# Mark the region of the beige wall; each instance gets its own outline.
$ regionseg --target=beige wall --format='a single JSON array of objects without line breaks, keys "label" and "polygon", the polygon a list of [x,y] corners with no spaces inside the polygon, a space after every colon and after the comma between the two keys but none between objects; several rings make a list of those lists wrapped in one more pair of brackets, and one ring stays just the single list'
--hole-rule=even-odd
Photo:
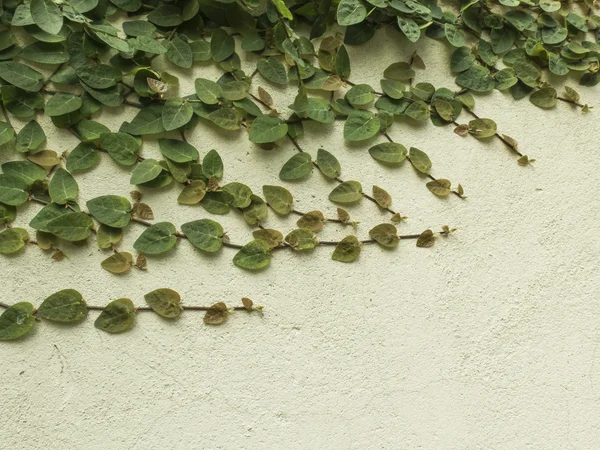
[{"label": "beige wall", "polygon": [[[92,327],[93,314],[84,324],[64,328],[43,322],[23,341],[0,345],[3,420],[0,447],[26,449],[350,449],[451,448],[538,449],[598,449],[600,418],[600,344],[599,209],[598,192],[600,165],[598,112],[583,115],[562,102],[553,111],[542,111],[525,100],[518,102],[496,91],[478,100],[478,115],[497,119],[500,131],[518,139],[524,152],[538,159],[534,167],[522,168],[497,140],[484,143],[455,135],[451,129],[396,123],[390,134],[399,142],[425,150],[433,161],[433,175],[464,184],[468,200],[435,198],[410,166],[389,170],[377,164],[365,150],[376,142],[352,146],[342,142],[342,126],[311,126],[301,144],[314,155],[321,145],[341,159],[344,179],[360,180],[367,191],[375,184],[387,189],[408,221],[398,228],[404,234],[448,224],[460,230],[430,249],[415,249],[414,241],[401,243],[397,252],[366,246],[357,263],[347,265],[330,261],[330,249],[320,248],[308,255],[276,254],[269,269],[255,275],[233,267],[230,248],[213,258],[202,255],[184,241],[165,257],[149,259],[149,270],[115,277],[99,267],[106,254],[93,246],[65,247],[68,258],[57,263],[33,246],[17,257],[0,259],[3,302],[30,301],[37,305],[49,294],[67,286],[80,290],[91,305],[125,296],[142,305],[144,293],[161,286],[177,289],[188,304],[235,303],[244,295],[265,306],[264,317],[236,313],[224,327],[205,327],[198,313],[187,312],[173,324],[150,314],[139,315],[132,331],[113,337]],[[286,141],[269,153],[249,144],[246,135],[215,132],[202,123],[189,138],[201,152],[214,147],[224,156],[226,181],[242,181],[259,193],[263,184],[279,184],[278,169],[295,151]],[[352,81],[376,83],[388,63],[407,59],[414,48],[391,32],[352,52]],[[128,195],[130,173],[103,156],[101,164],[88,174],[77,176],[83,201],[105,193]],[[330,217],[336,209],[326,198],[333,185],[315,172],[307,182],[289,185],[299,210],[322,209]],[[159,219],[181,223],[208,215],[203,209],[176,205],[179,187],[145,195]],[[448,48],[427,40],[418,47],[428,67],[417,80],[455,88],[447,63]],[[350,210],[364,239],[370,227],[388,219],[367,201]],[[235,242],[249,241],[251,230],[237,213],[217,218]],[[73,149],[76,140],[47,126],[50,147],[60,151]],[[295,223],[271,215],[265,225],[289,232]],[[583,101],[600,106],[599,89],[580,88]],[[322,239],[338,239],[351,231],[327,224]],[[127,251],[142,230],[132,225],[120,248]],[[100,119],[116,132],[122,114],[107,113]],[[39,208],[29,204],[16,223],[25,225]],[[289,105],[290,95],[268,86],[279,104]],[[217,73],[207,66],[193,72],[210,78]],[[144,144],[143,155],[156,154],[156,144]],[[193,80],[191,72],[178,73]],[[13,155],[0,155],[1,163]]]}]

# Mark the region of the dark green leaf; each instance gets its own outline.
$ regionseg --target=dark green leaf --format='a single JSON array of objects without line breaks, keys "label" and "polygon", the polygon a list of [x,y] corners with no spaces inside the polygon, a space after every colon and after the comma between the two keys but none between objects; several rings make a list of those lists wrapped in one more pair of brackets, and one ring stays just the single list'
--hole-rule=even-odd
[{"label": "dark green leaf", "polygon": [[45,299],[39,308],[37,314],[44,319],[56,322],[68,323],[80,321],[86,317],[88,312],[87,306],[82,296],[78,291],[71,289],[65,289],[51,295]]},{"label": "dark green leaf", "polygon": [[119,333],[128,330],[133,325],[135,318],[135,308],[131,300],[126,298],[120,298],[109,303],[98,317],[94,323],[94,326],[99,329],[111,333]]},{"label": "dark green leaf", "polygon": [[212,253],[218,251],[222,246],[222,238],[224,234],[224,230],[220,224],[209,219],[201,219],[195,221],[186,223],[181,226],[183,232],[188,239],[193,245],[201,250]]},{"label": "dark green leaf", "polygon": [[0,317],[0,341],[14,340],[20,338],[28,333],[32,328],[35,322],[33,305],[27,302],[21,302],[13,305],[4,311]]},{"label": "dark green leaf", "polygon": [[166,222],[159,222],[146,229],[133,245],[135,249],[145,254],[154,255],[164,253],[173,248],[177,241],[176,230],[173,224]]}]

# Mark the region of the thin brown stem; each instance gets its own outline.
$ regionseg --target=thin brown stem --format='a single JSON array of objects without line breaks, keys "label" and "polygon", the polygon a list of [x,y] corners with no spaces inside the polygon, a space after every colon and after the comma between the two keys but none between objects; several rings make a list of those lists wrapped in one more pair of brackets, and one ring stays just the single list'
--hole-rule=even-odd
[{"label": "thin brown stem", "polygon": [[585,105],[582,104],[573,100],[568,99],[563,97],[557,96],[557,100],[574,105],[578,107],[583,108]]},{"label": "thin brown stem", "polygon": [[[390,135],[386,132],[383,133],[383,134],[389,142],[394,142]],[[458,192],[453,190],[452,189],[452,193],[456,196],[462,199],[466,198]],[[433,181],[437,181],[437,178],[436,178],[430,174],[426,173],[428,174],[424,174],[427,178]],[[410,158],[407,158],[410,164],[416,169],[416,167]],[[418,171],[421,173],[423,172]]]},{"label": "thin brown stem", "polygon": [[[520,156],[524,155],[518,150],[507,140],[501,135],[497,132],[495,132],[494,137],[501,141],[508,149]],[[468,108],[464,109],[473,117],[477,119],[481,118],[473,111]]]}]

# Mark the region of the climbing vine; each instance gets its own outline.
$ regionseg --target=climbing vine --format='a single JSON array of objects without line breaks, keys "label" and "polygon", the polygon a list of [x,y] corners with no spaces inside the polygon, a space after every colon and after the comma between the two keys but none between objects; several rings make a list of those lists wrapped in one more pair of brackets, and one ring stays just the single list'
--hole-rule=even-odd
[{"label": "climbing vine", "polygon": [[[455,135],[483,140],[497,139],[524,167],[536,161],[520,150],[517,140],[501,131],[495,121],[475,113],[476,99],[493,90],[506,91],[515,101],[526,97],[536,106],[548,110],[561,101],[586,114],[591,108],[574,88],[565,86],[562,94],[548,80],[576,74],[581,86],[594,86],[599,82],[600,26],[596,0],[572,1],[534,0],[467,0],[441,5],[435,0],[147,0],[1,0],[0,31],[0,151],[15,156],[0,167],[0,254],[15,254],[29,244],[51,253],[53,261],[62,259],[68,242],[81,243],[94,236],[98,247],[109,252],[100,267],[115,274],[148,269],[148,256],[165,254],[183,240],[206,254],[232,249],[234,266],[251,271],[265,269],[276,251],[301,252],[331,246],[333,261],[354,262],[368,243],[394,249],[402,240],[415,240],[417,247],[431,247],[438,237],[447,237],[455,230],[443,224],[436,230],[400,234],[396,225],[407,218],[393,207],[391,195],[379,185],[365,190],[359,179],[342,179],[342,162],[328,149],[306,149],[302,144],[307,121],[326,127],[343,120],[343,138],[349,142],[365,142],[370,156],[383,166],[411,165],[434,196],[465,198],[464,186],[433,174],[431,161],[425,150],[395,141],[391,133],[399,118],[406,123],[425,122],[454,131]],[[217,127],[228,133],[243,134],[259,148],[270,149],[287,140],[295,150],[278,172],[283,184],[310,179],[315,171],[336,184],[327,198],[338,206],[336,217],[327,217],[319,210],[299,211],[287,186],[264,185],[258,194],[229,174],[217,148],[201,152],[188,141],[196,128]],[[455,86],[437,87],[426,81],[425,63],[416,51],[408,61],[392,61],[382,74],[379,87],[355,82],[348,47],[365,44],[382,28],[395,28],[402,43],[416,42],[423,37],[446,42]],[[90,310],[103,310],[95,325],[106,331],[125,331],[133,322],[135,308],[129,299],[119,299],[102,308],[88,306],[77,291],[64,290],[48,298],[36,311],[30,303],[0,304],[6,310],[0,318],[0,340],[16,338],[28,332],[35,317],[59,321],[79,321]],[[220,222],[207,218],[179,224],[155,220],[152,206],[142,201],[144,189],[162,189],[174,183],[181,186],[177,202],[187,207],[201,206],[209,215],[238,214],[252,229],[252,240],[232,243]],[[101,158],[109,158],[118,165],[130,168],[130,183],[137,188],[129,193],[109,193],[81,202],[77,175],[94,169]],[[209,307],[181,306],[177,292],[165,289],[146,295],[147,308],[172,319],[185,309],[207,311],[205,323],[222,323],[229,309],[221,302]],[[364,199],[389,214],[389,222],[379,224],[359,238],[361,230],[345,208]],[[193,92],[181,92],[178,78],[164,68],[165,64],[184,69],[214,65],[222,70],[220,78],[195,77]],[[38,119],[45,114],[60,132],[73,134],[80,143],[60,153],[46,147],[46,134]],[[271,210],[277,216],[297,215],[297,228],[284,232],[261,225]],[[102,111],[121,112],[132,109],[138,112],[115,131],[100,122]],[[351,233],[335,241],[320,240],[317,233],[329,222],[350,226]],[[268,89],[293,85],[295,92],[292,105],[276,105]],[[40,209],[26,228],[14,226],[21,206],[30,203]],[[132,249],[118,248],[124,232],[133,227],[141,229]],[[143,154],[144,139],[158,139],[161,160]],[[241,62],[256,61],[254,69],[247,74]],[[239,309],[257,310],[247,298]]]}]

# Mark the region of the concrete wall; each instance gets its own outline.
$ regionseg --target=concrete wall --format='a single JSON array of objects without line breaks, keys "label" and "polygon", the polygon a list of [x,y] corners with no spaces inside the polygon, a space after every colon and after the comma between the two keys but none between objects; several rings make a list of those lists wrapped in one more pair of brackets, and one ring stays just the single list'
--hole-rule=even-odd
[{"label": "concrete wall", "polygon": [[[404,234],[448,224],[459,230],[430,249],[417,249],[413,241],[401,243],[397,252],[366,246],[358,262],[349,265],[333,262],[326,247],[305,255],[277,252],[269,269],[256,275],[233,267],[230,248],[210,258],[183,242],[165,257],[149,258],[149,270],[115,277],[99,267],[106,254],[93,245],[63,248],[69,258],[57,263],[33,246],[17,257],[0,259],[3,302],[31,301],[38,306],[47,295],[67,286],[81,291],[90,304],[103,305],[120,296],[143,305],[143,293],[162,286],[178,290],[187,304],[210,304],[219,300],[236,305],[244,295],[265,306],[264,317],[239,313],[222,327],[204,327],[199,313],[187,312],[173,323],[152,314],[140,314],[132,331],[112,336],[93,328],[94,312],[86,322],[69,328],[41,322],[26,340],[0,345],[3,420],[0,447],[26,449],[376,449],[422,448],[429,449],[530,449],[599,448],[600,400],[598,242],[599,128],[597,111],[584,116],[563,102],[550,112],[496,92],[478,100],[477,114],[497,120],[500,131],[517,139],[525,152],[539,161],[524,169],[496,139],[483,143],[453,134],[452,129],[396,123],[390,133],[396,141],[425,150],[433,161],[433,175],[464,184],[468,200],[435,198],[409,164],[395,170],[382,167],[365,151],[383,138],[355,146],[343,143],[341,122],[331,126],[311,126],[301,144],[314,155],[321,145],[341,159],[344,179],[359,180],[368,192],[375,183],[391,192],[394,207],[410,218],[398,228]],[[245,134],[220,133],[201,124],[189,137],[201,152],[215,147],[225,161],[225,181],[241,181],[260,193],[262,184],[279,184],[278,169],[295,151],[287,141],[271,152],[250,145]],[[385,66],[408,58],[415,47],[389,30],[361,48],[351,49],[352,81],[377,84]],[[81,201],[106,193],[128,195],[130,173],[104,156],[98,168],[78,177]],[[336,210],[326,197],[334,185],[315,172],[307,182],[286,185],[294,194],[298,210],[322,209],[331,218]],[[159,219],[181,223],[209,215],[201,208],[177,206],[178,187],[144,195]],[[418,46],[428,68],[417,79],[456,89],[447,67],[448,48],[427,40]],[[366,239],[369,228],[389,218],[366,200],[349,211],[361,223],[356,234]],[[251,230],[236,213],[218,219],[234,242],[250,241]],[[77,144],[73,137],[48,125],[49,149],[70,150]],[[175,73],[186,79],[182,93],[189,93],[194,76],[214,77],[218,73],[208,66]],[[321,239],[339,239],[352,231],[329,223]],[[271,215],[264,225],[290,231],[295,222]],[[106,113],[99,119],[116,131],[124,113]],[[583,101],[600,106],[598,89],[581,88]],[[129,250],[142,229],[132,226],[119,248]],[[25,226],[40,206],[25,206],[16,224]],[[291,92],[268,87],[279,105],[288,105]],[[143,155],[157,154],[155,142],[144,143]],[[2,162],[14,155],[0,155]]]}]

